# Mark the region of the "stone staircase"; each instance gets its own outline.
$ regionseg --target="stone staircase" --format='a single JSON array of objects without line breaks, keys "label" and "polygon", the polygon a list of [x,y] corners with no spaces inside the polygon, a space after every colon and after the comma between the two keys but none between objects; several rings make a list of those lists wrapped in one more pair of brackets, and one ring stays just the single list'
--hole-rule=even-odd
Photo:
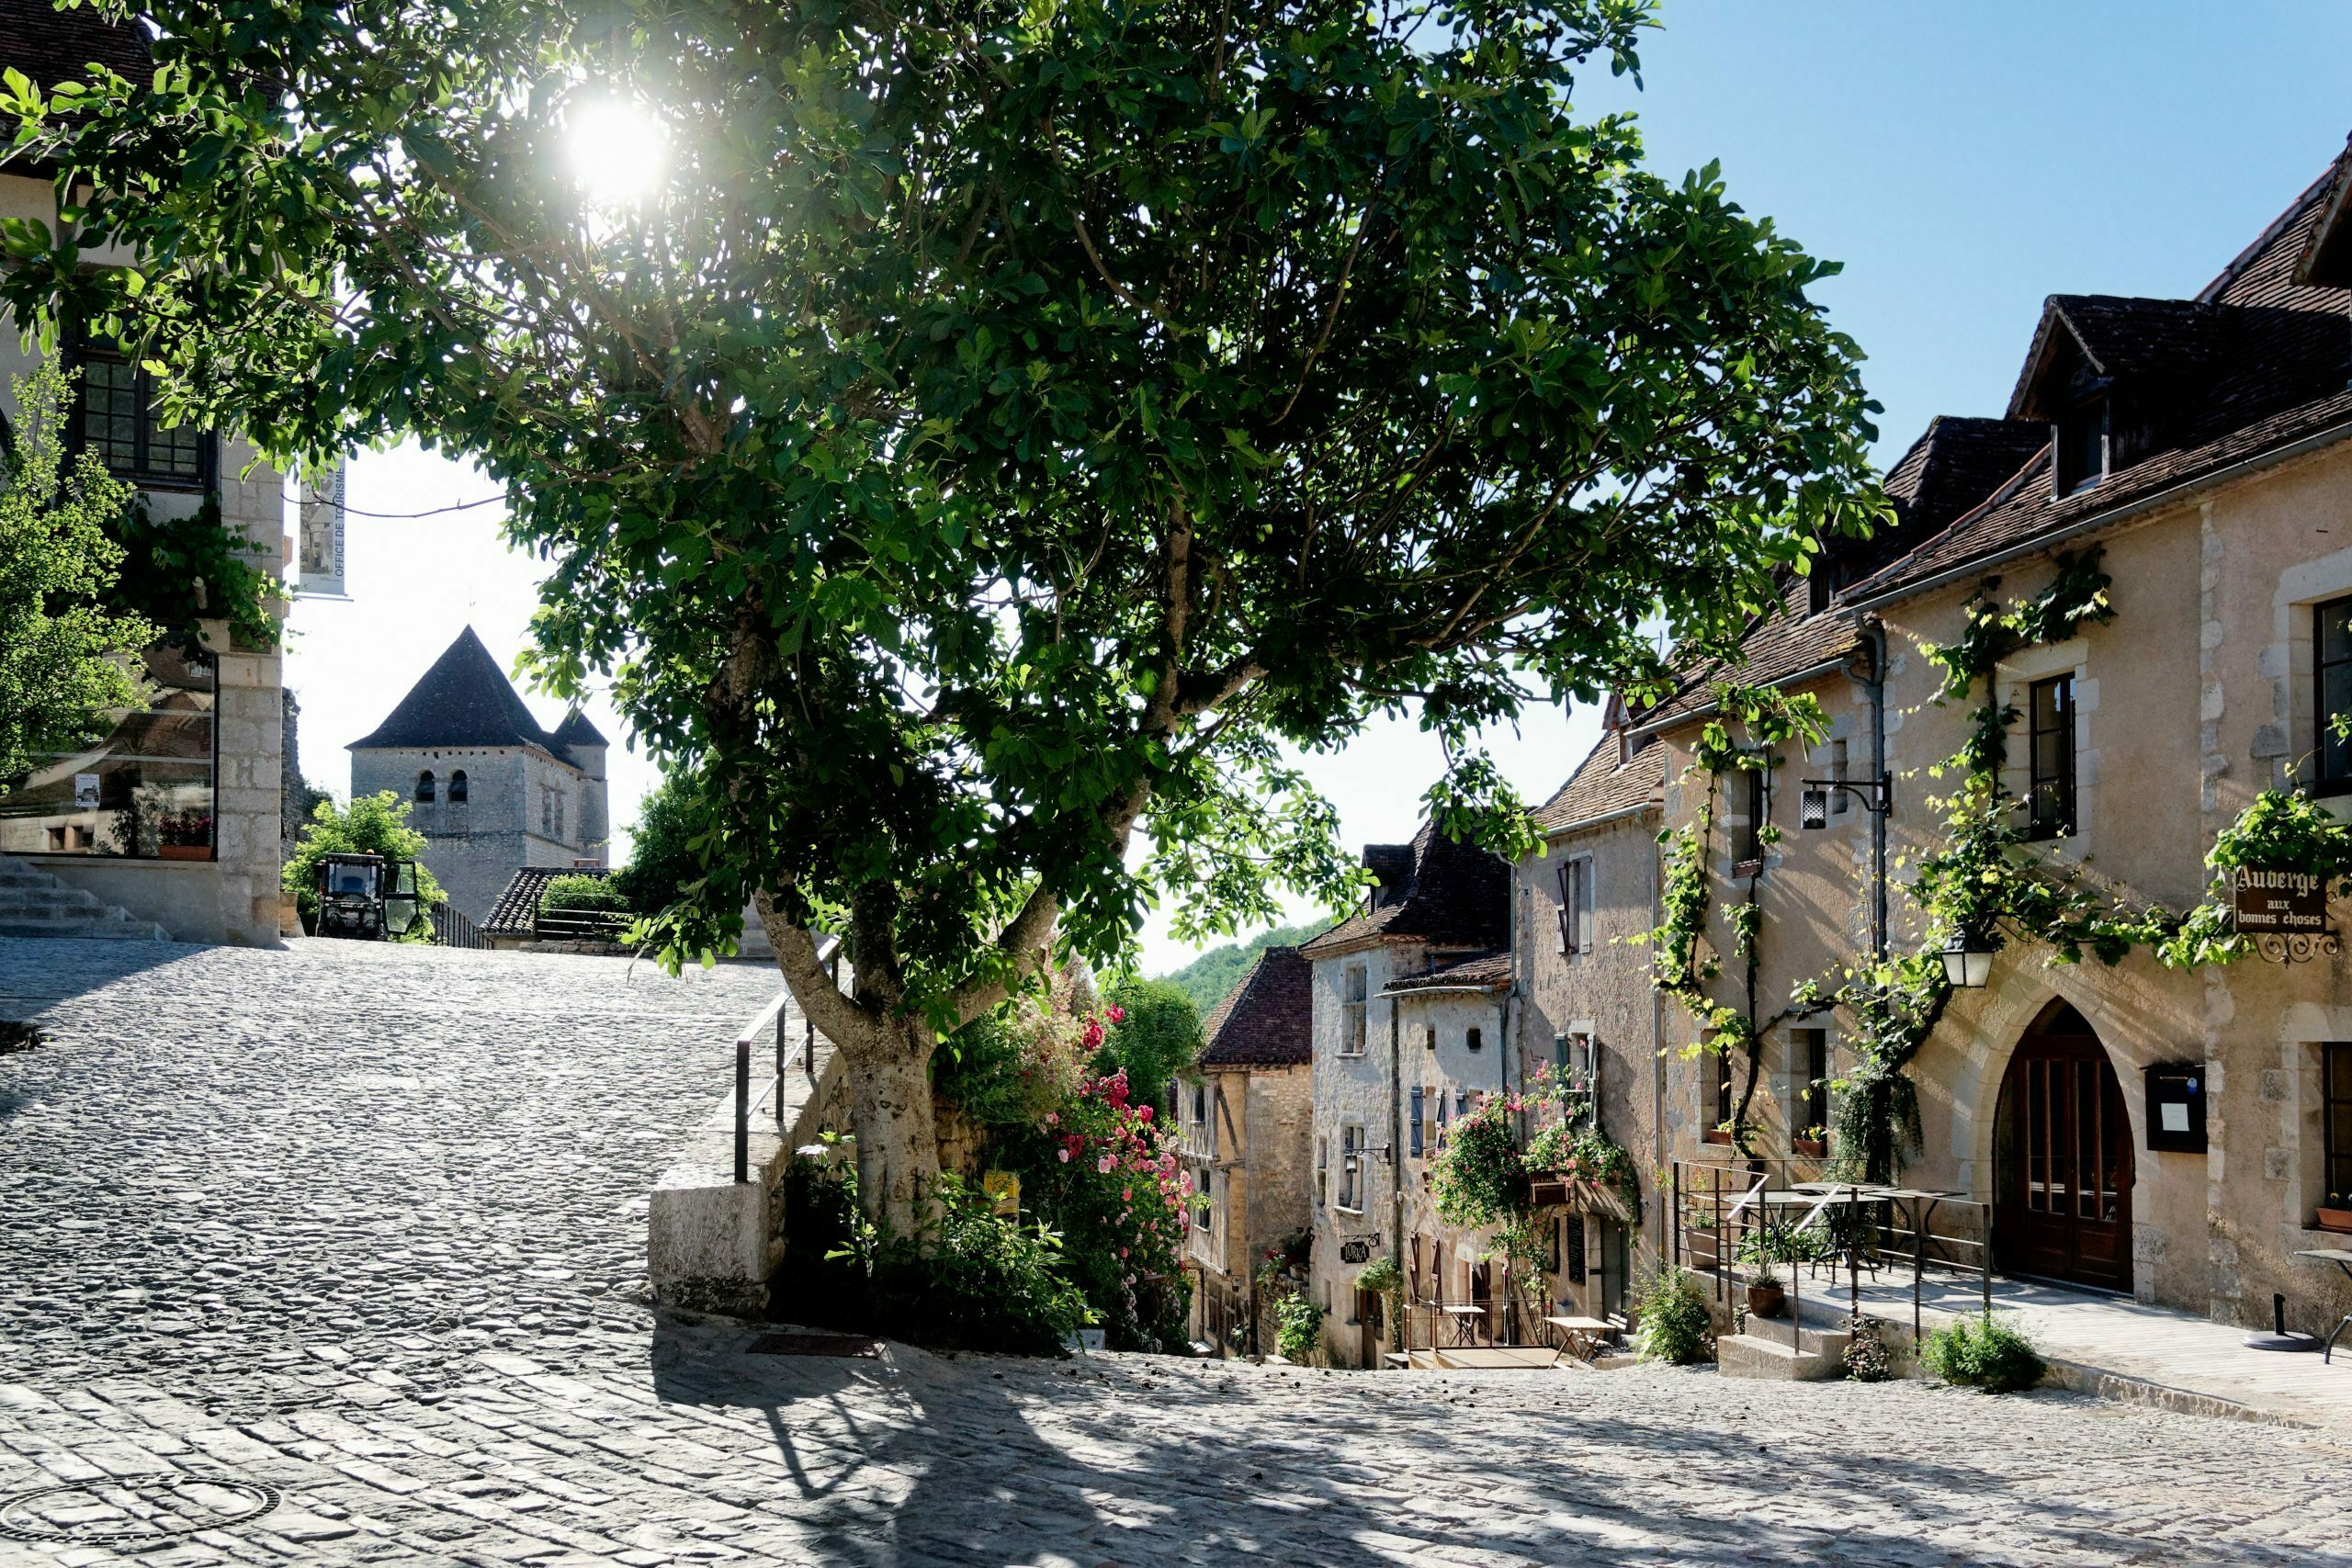
[{"label": "stone staircase", "polygon": [[0,937],[45,937],[163,942],[172,940],[163,927],[152,921],[141,920],[84,889],[74,888],[53,875],[11,857],[0,856]]},{"label": "stone staircase", "polygon": [[1717,1366],[1721,1376],[1786,1382],[1833,1380],[1845,1376],[1843,1357],[1851,1337],[1844,1330],[1842,1311],[1834,1320],[1819,1319],[1809,1306],[1801,1324],[1786,1318],[1768,1319],[1750,1315],[1743,1334],[1721,1336],[1717,1341]]}]

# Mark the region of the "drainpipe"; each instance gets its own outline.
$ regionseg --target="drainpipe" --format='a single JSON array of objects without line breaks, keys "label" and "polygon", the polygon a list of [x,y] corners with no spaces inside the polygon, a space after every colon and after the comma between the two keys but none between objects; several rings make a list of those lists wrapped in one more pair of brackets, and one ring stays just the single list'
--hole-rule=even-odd
[{"label": "drainpipe", "polygon": [[1873,615],[1865,622],[1864,635],[1871,659],[1868,684],[1871,701],[1872,775],[1878,782],[1878,809],[1871,812],[1873,894],[1871,951],[1876,961],[1884,962],[1888,950],[1888,819],[1891,814],[1892,790],[1887,763],[1885,688],[1887,667],[1887,636],[1883,622]]},{"label": "drainpipe", "polygon": [[[1653,976],[1652,987],[1653,1140],[1656,1156],[1652,1179],[1659,1221],[1653,1234],[1660,1269],[1666,1265],[1670,1236],[1667,1227],[1677,1217],[1669,1215],[1668,1185],[1659,1175],[1670,1169],[1664,1114],[1667,1076],[1663,996]],[[1652,930],[1663,925],[1662,877],[1658,850],[1654,847],[1652,863]]]},{"label": "drainpipe", "polygon": [[1392,1210],[1388,1251],[1391,1263],[1401,1269],[1401,1235],[1404,1214],[1404,1183],[1401,1106],[1401,1060],[1399,1003],[1396,996],[1389,998],[1391,1029],[1390,1136],[1387,1153],[1391,1171]]}]

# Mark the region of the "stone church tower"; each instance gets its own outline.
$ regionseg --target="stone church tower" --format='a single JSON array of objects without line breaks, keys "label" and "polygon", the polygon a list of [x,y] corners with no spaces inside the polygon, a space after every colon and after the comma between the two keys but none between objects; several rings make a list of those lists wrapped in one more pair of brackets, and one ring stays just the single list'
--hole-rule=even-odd
[{"label": "stone church tower", "polygon": [[424,860],[457,909],[480,923],[520,867],[604,864],[608,828],[605,737],[576,708],[551,732],[542,729],[470,626],[436,660],[376,730],[351,746],[353,797],[390,790],[411,804],[410,823],[429,840]]}]

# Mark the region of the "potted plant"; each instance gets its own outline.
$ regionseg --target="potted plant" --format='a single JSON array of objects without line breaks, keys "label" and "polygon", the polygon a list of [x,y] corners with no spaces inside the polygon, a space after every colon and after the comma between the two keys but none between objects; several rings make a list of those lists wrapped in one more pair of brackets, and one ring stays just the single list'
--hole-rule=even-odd
[{"label": "potted plant", "polygon": [[158,854],[163,859],[201,861],[210,858],[213,819],[209,812],[190,811],[183,813],[166,813],[160,817],[157,823]]},{"label": "potted plant", "polygon": [[1816,1125],[1804,1130],[1792,1138],[1792,1152],[1800,1156],[1816,1158],[1826,1157],[1827,1146],[1826,1128]]},{"label": "potted plant", "polygon": [[2318,1228],[2336,1233],[2352,1234],[2352,1207],[2343,1207],[2346,1201],[2342,1193],[2330,1192],[2329,1204],[2337,1206],[2319,1206],[2316,1211],[2316,1222]]},{"label": "potted plant", "polygon": [[1746,1289],[1747,1310],[1751,1316],[1775,1318],[1781,1316],[1786,1308],[1785,1290],[1777,1274],[1775,1265],[1768,1259],[1758,1263]]}]

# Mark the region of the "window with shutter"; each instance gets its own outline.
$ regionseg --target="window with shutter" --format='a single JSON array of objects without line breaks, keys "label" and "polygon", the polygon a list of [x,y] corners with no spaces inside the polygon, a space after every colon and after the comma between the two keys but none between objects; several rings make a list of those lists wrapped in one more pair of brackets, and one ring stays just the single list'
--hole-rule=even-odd
[{"label": "window with shutter", "polygon": [[1410,1091],[1409,1125],[1409,1148],[1412,1157],[1421,1157],[1424,1153],[1424,1089],[1417,1085]]}]

